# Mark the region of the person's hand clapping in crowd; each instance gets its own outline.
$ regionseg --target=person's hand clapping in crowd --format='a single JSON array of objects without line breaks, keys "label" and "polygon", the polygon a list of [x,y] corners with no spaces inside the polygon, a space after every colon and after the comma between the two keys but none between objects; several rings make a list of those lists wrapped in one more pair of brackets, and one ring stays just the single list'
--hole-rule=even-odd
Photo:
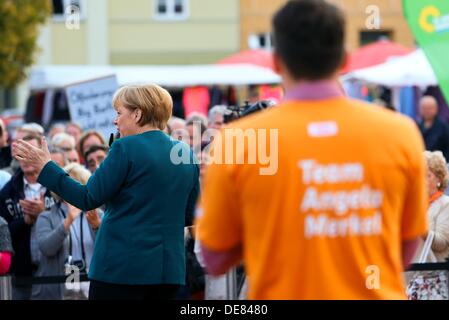
[{"label": "person's hand clapping in crowd", "polygon": [[35,200],[27,199],[23,199],[19,201],[21,207],[24,214],[24,218],[26,223],[30,225],[35,223],[40,213],[41,214],[45,209],[44,198],[44,194],[42,193],[40,197],[40,199],[33,199]]},{"label": "person's hand clapping in crowd", "polygon": [[100,217],[98,213],[98,209],[96,209],[94,210],[88,211],[86,214],[86,218],[92,229],[96,230],[100,227],[101,221]]},{"label": "person's hand clapping in crowd", "polygon": [[68,211],[66,219],[64,221],[64,228],[67,233],[70,229],[70,227],[75,219],[81,214],[81,210],[67,203],[68,209]]}]

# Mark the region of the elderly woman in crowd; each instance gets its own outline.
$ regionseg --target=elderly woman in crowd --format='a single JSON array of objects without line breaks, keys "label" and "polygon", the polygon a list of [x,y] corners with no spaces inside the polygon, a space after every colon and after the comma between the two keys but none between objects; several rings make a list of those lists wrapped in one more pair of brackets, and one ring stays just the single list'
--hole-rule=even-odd
[{"label": "elderly woman in crowd", "polygon": [[167,124],[167,125],[170,129],[170,135],[176,140],[182,140],[183,136],[183,131],[185,131],[185,124],[186,124],[185,120],[177,117],[172,116],[169,120]]},{"label": "elderly woman in crowd", "polygon": [[427,151],[424,153],[427,165],[427,175],[429,198],[430,205],[428,210],[429,226],[429,231],[434,231],[434,238],[431,249],[438,262],[444,262],[449,256],[449,197],[443,193],[446,188],[447,188],[449,180],[449,173],[446,160],[440,151],[431,152]]},{"label": "elderly woman in crowd", "polygon": [[[84,271],[88,271],[93,253],[95,237],[101,222],[101,214],[96,210],[84,212],[68,204],[64,201],[60,201],[53,205],[50,210],[45,212],[39,216],[36,225],[36,231],[39,248],[42,254],[38,270],[37,269],[36,276],[56,276],[65,274],[65,264],[71,264],[75,265]],[[33,285],[33,299],[41,299],[61,300],[64,296],[64,284],[51,284],[47,285]],[[64,170],[71,177],[82,184],[86,184],[92,174],[80,164],[72,163],[65,167]],[[84,290],[84,294],[86,298],[88,290]]]},{"label": "elderly woman in crowd", "polygon": [[75,149],[75,138],[68,134],[64,132],[60,132],[53,136],[51,140],[51,145],[64,151],[69,151]]},{"label": "elderly woman in crowd", "polygon": [[52,139],[51,142],[51,146],[55,148],[57,148],[63,151],[65,156],[65,157],[69,163],[78,163],[80,162],[80,158],[76,150],[75,151],[76,142],[74,137],[64,132],[56,134]]},{"label": "elderly woman in crowd", "polygon": [[163,131],[172,112],[173,103],[170,95],[166,90],[156,85],[124,86],[114,96],[113,103],[117,116],[114,122],[121,137],[113,143],[108,156],[85,185],[81,185],[66,175],[64,171],[51,161],[46,145],[39,149],[22,140],[13,143],[14,156],[35,167],[40,173],[38,181],[76,207],[88,211],[107,203],[107,209],[96,239],[95,248],[89,272],[91,281],[89,299],[170,299],[174,297],[180,285],[185,284],[184,226],[192,224],[193,212],[199,190],[199,168],[192,152],[186,144],[171,139]]},{"label": "elderly woman in crowd", "polygon": [[209,110],[208,117],[208,127],[213,129],[220,130],[224,125],[224,120],[227,109],[227,107],[223,105],[216,105]]},{"label": "elderly woman in crowd", "polygon": [[11,239],[7,222],[2,218],[0,216],[0,276],[6,274],[9,270],[11,263],[11,258],[13,251]]}]

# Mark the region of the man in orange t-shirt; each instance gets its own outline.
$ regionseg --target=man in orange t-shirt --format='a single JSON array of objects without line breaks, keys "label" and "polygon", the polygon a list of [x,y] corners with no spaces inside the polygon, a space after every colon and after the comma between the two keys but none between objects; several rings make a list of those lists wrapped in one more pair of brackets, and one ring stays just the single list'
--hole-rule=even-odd
[{"label": "man in orange t-shirt", "polygon": [[345,98],[337,83],[338,70],[344,60],[344,18],[338,9],[322,0],[297,0],[288,2],[274,17],[275,59],[276,69],[282,76],[287,93],[284,103],[272,109],[236,122],[214,138],[212,164],[207,168],[202,199],[203,214],[198,217],[198,234],[206,267],[210,274],[224,273],[243,258],[249,281],[249,299],[405,299],[402,272],[412,257],[420,238],[427,231],[426,216],[425,168],[422,154],[423,143],[415,124],[409,119],[381,108]]}]

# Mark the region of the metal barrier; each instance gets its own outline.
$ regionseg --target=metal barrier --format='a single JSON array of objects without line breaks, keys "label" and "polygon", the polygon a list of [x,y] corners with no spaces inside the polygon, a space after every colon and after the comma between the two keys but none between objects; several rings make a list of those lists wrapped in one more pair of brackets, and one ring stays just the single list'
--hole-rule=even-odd
[{"label": "metal barrier", "polygon": [[237,281],[237,269],[233,267],[226,275],[226,300],[237,300],[238,296]]},{"label": "metal barrier", "polygon": [[[0,277],[0,300],[12,300],[12,288],[13,284],[20,286],[27,286],[47,284],[63,284],[69,282],[69,283],[73,280],[72,275],[68,275],[64,276],[60,276],[38,277],[22,277],[16,278],[12,276],[6,276]],[[89,280],[87,274],[80,274],[76,282],[88,282]]]},{"label": "metal barrier", "polygon": [[449,260],[448,262],[432,263],[419,263],[413,264],[406,270],[404,275],[407,284],[406,293],[409,300],[449,300]]},{"label": "metal barrier", "polygon": [[[37,277],[24,277],[16,278],[12,276],[6,276],[0,277],[0,300],[12,300],[12,284],[22,286],[44,284],[59,284],[66,283],[70,275],[66,276]],[[237,268],[233,268],[225,275],[225,279],[224,298],[227,300],[237,300],[242,299],[242,289],[244,290],[247,288],[242,288],[243,283],[238,284]],[[88,282],[89,280],[86,273],[79,276],[79,282]]]},{"label": "metal barrier", "polygon": [[12,281],[11,276],[4,276],[0,277],[0,300],[12,300]]},{"label": "metal barrier", "polygon": [[247,296],[246,292],[247,288],[246,277],[244,273],[241,268],[237,267],[233,268],[225,274],[221,276],[212,277],[206,274],[205,279],[205,300],[246,300]]}]

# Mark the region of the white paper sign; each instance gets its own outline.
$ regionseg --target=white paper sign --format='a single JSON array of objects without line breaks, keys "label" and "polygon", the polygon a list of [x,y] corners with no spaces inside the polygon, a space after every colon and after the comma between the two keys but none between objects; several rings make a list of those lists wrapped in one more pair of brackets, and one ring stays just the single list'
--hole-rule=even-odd
[{"label": "white paper sign", "polygon": [[70,112],[71,120],[77,123],[85,130],[96,130],[100,132],[107,141],[111,133],[115,133],[116,129],[113,123],[116,114],[112,104],[112,98],[115,92],[118,88],[118,83],[116,75],[106,77],[67,86],[66,91]]}]

